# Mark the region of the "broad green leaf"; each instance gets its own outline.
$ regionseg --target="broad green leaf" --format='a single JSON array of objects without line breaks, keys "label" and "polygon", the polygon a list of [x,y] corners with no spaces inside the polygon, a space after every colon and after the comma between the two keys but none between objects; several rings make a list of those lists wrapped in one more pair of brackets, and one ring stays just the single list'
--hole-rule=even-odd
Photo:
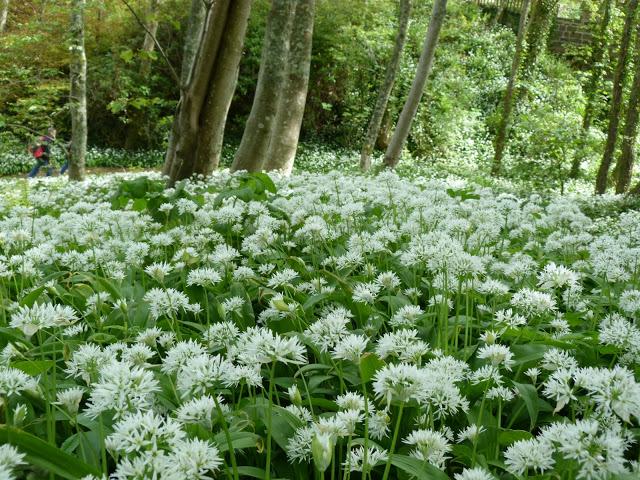
[{"label": "broad green leaf", "polygon": [[429,463],[421,461],[415,458],[404,455],[394,454],[391,458],[391,464],[419,480],[449,480],[449,477],[445,473]]},{"label": "broad green leaf", "polygon": [[[248,448],[255,448],[261,438],[260,436],[250,432],[240,431],[230,432],[231,442],[234,450],[238,450]],[[224,432],[221,432],[215,435],[214,440],[221,452],[225,452],[229,450],[228,443]]]},{"label": "broad green leaf", "polygon": [[19,361],[11,363],[11,366],[22,371],[27,374],[31,376],[36,376],[48,370],[54,366],[54,361],[50,360],[36,360],[32,361]]},{"label": "broad green leaf", "polygon": [[385,365],[385,362],[380,359],[375,353],[370,352],[366,352],[362,357],[360,363],[360,374],[362,382],[370,382],[378,371]]},{"label": "broad green leaf", "polygon": [[20,451],[26,455],[26,462],[31,465],[37,466],[44,469],[53,474],[66,479],[76,480],[85,476],[90,475],[100,476],[99,470],[83,462],[75,457],[35,436],[16,428],[0,425],[0,444],[8,443],[14,445]]},{"label": "broad green leaf", "polygon": [[35,289],[25,296],[20,302],[20,306],[32,307],[37,299],[38,299],[46,287],[42,286]]},{"label": "broad green leaf", "polygon": [[536,424],[539,411],[538,400],[538,396],[536,388],[532,385],[513,382],[513,384],[518,391],[520,395],[525,403],[530,419],[530,430],[533,430]]}]

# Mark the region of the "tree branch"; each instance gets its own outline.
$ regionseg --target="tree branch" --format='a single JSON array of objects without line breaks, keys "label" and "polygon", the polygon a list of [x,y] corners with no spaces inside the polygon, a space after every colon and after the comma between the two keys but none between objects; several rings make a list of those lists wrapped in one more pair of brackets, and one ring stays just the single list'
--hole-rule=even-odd
[{"label": "tree branch", "polygon": [[150,30],[148,29],[146,25],[135,11],[128,2],[127,0],[121,0],[132,14],[137,22],[152,39],[158,50],[168,66],[170,70],[171,76],[180,89],[181,88],[180,79],[177,73],[166,54],[164,50]]}]

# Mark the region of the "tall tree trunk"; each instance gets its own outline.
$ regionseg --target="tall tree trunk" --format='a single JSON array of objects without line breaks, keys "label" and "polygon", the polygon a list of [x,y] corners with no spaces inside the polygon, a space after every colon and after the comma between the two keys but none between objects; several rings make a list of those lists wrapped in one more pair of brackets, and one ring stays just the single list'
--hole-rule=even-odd
[{"label": "tall tree trunk", "polygon": [[629,48],[638,4],[638,0],[628,0],[625,15],[625,21],[619,49],[617,64],[614,76],[613,83],[612,101],[609,114],[609,122],[607,138],[603,155],[598,172],[596,180],[596,193],[601,194],[605,193],[607,186],[609,170],[612,162],[615,150],[619,123],[621,114],[623,91],[627,69]]},{"label": "tall tree trunk", "polygon": [[523,77],[529,77],[532,73],[540,54],[544,49],[551,25],[554,17],[556,13],[559,0],[534,0],[531,9],[530,17],[528,23],[525,46],[523,53],[522,67]]},{"label": "tall tree trunk", "polygon": [[252,0],[221,0],[209,5],[204,17],[203,27],[199,28],[199,21],[197,17],[201,12],[195,4],[202,0],[193,0],[192,14],[197,16],[190,21],[190,30],[193,35],[200,35],[200,40],[189,38],[181,77],[187,82],[182,88],[181,97],[175,117],[164,169],[169,175],[169,184],[173,185],[176,181],[188,178],[195,173],[209,173],[218,162],[219,156],[215,159],[216,145],[221,144],[228,109],[236,84],[238,69],[245,32]]},{"label": "tall tree trunk", "polygon": [[411,8],[411,0],[401,0],[398,22],[398,29],[393,50],[386,69],[384,81],[380,88],[377,99],[368,127],[361,153],[360,162],[360,168],[364,171],[370,170],[371,162],[371,157],[386,109],[399,67],[403,48],[406,41],[409,20]]},{"label": "tall tree trunk", "polygon": [[231,170],[235,171],[239,170],[258,171],[262,168],[268,149],[280,95],[284,84],[290,35],[295,4],[295,0],[272,0],[271,8],[267,21],[264,43],[262,48],[261,61],[256,90],[250,114],[246,122],[244,131],[240,145],[235,155]]},{"label": "tall tree trunk", "polygon": [[85,0],[73,0],[71,15],[71,42],[70,51],[71,55],[70,68],[70,109],[72,125],[69,171],[69,179],[74,180],[83,180],[85,175],[85,159],[87,143],[87,115],[86,92],[86,75],[87,65],[84,40],[84,18]]},{"label": "tall tree trunk", "polygon": [[403,147],[408,137],[413,120],[417,112],[422,95],[431,70],[439,35],[446,13],[447,0],[435,0],[426,36],[414,79],[406,101],[404,105],[391,140],[385,154],[384,161],[384,166],[388,168],[395,168],[399,162]]},{"label": "tall tree trunk", "polygon": [[297,0],[290,40],[290,49],[288,59],[287,74],[280,98],[269,146],[264,169],[269,171],[278,170],[288,175],[292,171],[299,139],[307,96],[312,48],[313,28],[315,13],[315,0]]},{"label": "tall tree trunk", "polygon": [[636,27],[635,60],[634,60],[635,70],[625,118],[625,122],[622,139],[621,152],[616,169],[616,193],[620,194],[625,192],[629,186],[633,169],[633,165],[635,160],[635,145],[637,137],[639,109],[640,107],[640,22],[637,22]]},{"label": "tall tree trunk", "polygon": [[143,56],[141,60],[140,69],[141,74],[143,77],[149,75],[151,64],[151,55],[155,48],[155,39],[159,25],[159,22],[157,17],[160,3],[160,0],[149,0],[149,2],[145,17],[145,21],[147,29],[143,42],[142,48]]},{"label": "tall tree trunk", "polygon": [[6,25],[8,15],[9,7],[9,0],[2,0],[2,6],[0,10],[0,33],[4,32]]},{"label": "tall tree trunk", "polygon": [[[156,46],[155,39],[159,25],[157,16],[160,3],[160,0],[149,0],[145,16],[146,31],[141,49],[142,55],[140,62],[140,77],[144,79],[148,77],[151,71],[151,56]],[[143,111],[135,108],[127,125],[127,129],[125,143],[125,149],[129,150],[138,148],[145,142],[149,147],[150,136],[149,132],[150,128],[149,121]]]},{"label": "tall tree trunk", "polygon": [[503,105],[502,114],[498,128],[495,141],[495,151],[491,173],[495,176],[499,175],[502,167],[502,160],[504,153],[511,114],[513,107],[513,97],[517,79],[521,64],[521,60],[527,29],[530,0],[524,0],[522,5],[514,55],[509,79],[503,100]]},{"label": "tall tree trunk", "polygon": [[[609,27],[611,16],[611,6],[612,0],[603,0],[598,31],[594,36],[589,64],[591,68],[588,82],[585,88],[586,100],[582,124],[582,132],[583,142],[590,128],[593,117],[596,97],[599,85],[603,74],[604,68],[603,61],[605,52],[607,48],[607,32]],[[581,154],[577,154],[573,159],[570,174],[570,178],[577,178],[579,174],[582,158]]]},{"label": "tall tree trunk", "polygon": [[193,73],[195,61],[199,50],[202,46],[205,40],[205,26],[209,19],[209,11],[205,6],[204,2],[200,0],[192,0],[190,12],[188,20],[183,49],[183,54],[180,79],[180,99],[174,119],[169,137],[168,147],[162,171],[163,175],[170,175],[172,167],[176,154],[176,149],[180,132],[180,124],[177,120],[183,108],[183,101]]},{"label": "tall tree trunk", "polygon": [[392,130],[392,122],[391,113],[388,107],[383,116],[381,125],[376,140],[376,148],[380,150],[386,150],[389,145],[393,131]]},{"label": "tall tree trunk", "polygon": [[219,53],[216,63],[216,67],[212,74],[209,90],[201,117],[201,133],[198,138],[197,154],[193,173],[207,176],[218,167],[221,158],[226,120],[236,86],[239,72],[239,67],[242,56],[245,35],[252,3],[251,0],[234,0],[230,7],[226,26],[223,36],[225,40],[224,46]]}]

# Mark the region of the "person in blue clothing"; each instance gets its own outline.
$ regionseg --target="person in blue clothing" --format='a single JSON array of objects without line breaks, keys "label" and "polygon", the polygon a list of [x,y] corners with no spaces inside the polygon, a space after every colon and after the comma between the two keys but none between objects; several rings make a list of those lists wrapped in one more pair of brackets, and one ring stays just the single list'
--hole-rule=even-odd
[{"label": "person in blue clothing", "polygon": [[50,127],[46,135],[41,136],[35,144],[29,147],[29,151],[36,160],[36,164],[27,176],[31,178],[35,177],[43,166],[47,166],[47,176],[51,176],[53,169],[50,162],[51,150],[51,146],[55,141],[57,130],[53,127]]},{"label": "person in blue clothing", "polygon": [[71,142],[68,142],[65,147],[64,149],[65,153],[65,162],[62,166],[60,170],[60,175],[62,175],[68,170],[70,154]]}]

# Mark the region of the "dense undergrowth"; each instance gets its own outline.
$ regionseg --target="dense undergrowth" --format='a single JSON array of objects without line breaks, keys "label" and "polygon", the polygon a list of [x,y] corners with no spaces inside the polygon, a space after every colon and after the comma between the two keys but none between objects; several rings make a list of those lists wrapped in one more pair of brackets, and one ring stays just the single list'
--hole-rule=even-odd
[{"label": "dense undergrowth", "polygon": [[166,191],[158,174],[103,175],[78,184],[63,180],[0,180],[0,394],[2,405],[0,468],[6,478],[53,474],[61,478],[171,479],[224,477],[229,478],[511,479],[522,478],[573,479],[638,478],[640,401],[640,345],[639,214],[616,197],[516,196],[458,180],[406,179],[389,172],[373,177],[341,172],[297,174],[288,178],[220,173],[205,182],[184,183]]}]

